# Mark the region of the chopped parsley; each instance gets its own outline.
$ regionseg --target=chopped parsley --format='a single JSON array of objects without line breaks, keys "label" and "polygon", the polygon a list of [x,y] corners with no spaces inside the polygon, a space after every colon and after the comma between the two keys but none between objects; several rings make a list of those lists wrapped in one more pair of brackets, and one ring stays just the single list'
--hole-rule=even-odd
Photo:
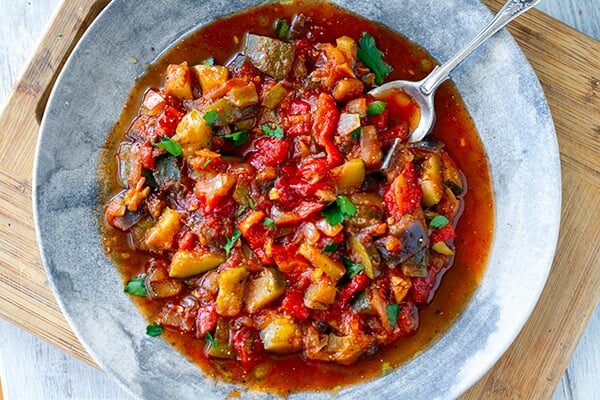
[{"label": "chopped parsley", "polygon": [[287,21],[283,19],[278,19],[275,24],[275,28],[277,35],[280,39],[285,39],[287,38],[289,33],[290,27]]},{"label": "chopped parsley", "polygon": [[437,228],[440,229],[448,225],[449,221],[445,216],[441,215],[437,215],[430,221],[429,226],[433,228]]},{"label": "chopped parsley", "polygon": [[147,290],[145,286],[145,276],[138,276],[129,280],[126,285],[124,289],[125,292],[133,295],[142,296],[147,296]]},{"label": "chopped parsley", "polygon": [[271,137],[279,139],[283,139],[285,135],[283,128],[279,125],[277,125],[273,128],[267,124],[261,125],[261,126],[264,136],[269,137]]},{"label": "chopped parsley", "polygon": [[216,347],[218,345],[218,341],[214,338],[210,332],[207,332],[205,336],[205,340],[209,347],[210,348]]},{"label": "chopped parsley", "polygon": [[214,57],[210,57],[202,61],[202,64],[205,65],[211,66],[215,65],[215,59]]},{"label": "chopped parsley", "polygon": [[158,148],[163,149],[172,155],[177,157],[182,155],[183,151],[181,145],[167,136],[163,136],[160,142],[153,145]]},{"label": "chopped parsley", "polygon": [[364,268],[361,264],[357,263],[346,257],[343,257],[342,260],[346,268],[346,272],[347,276],[351,279],[355,277],[357,275],[363,272],[364,272]]},{"label": "chopped parsley", "polygon": [[235,228],[231,237],[226,239],[226,243],[223,247],[228,257],[231,251],[231,250],[237,241],[241,236],[241,235],[240,231],[236,228]]},{"label": "chopped parsley", "polygon": [[357,52],[358,57],[375,75],[375,80],[377,84],[382,84],[385,77],[393,70],[391,66],[384,62],[382,58],[383,54],[380,49],[377,48],[375,40],[369,33],[365,32],[359,41],[359,46]]},{"label": "chopped parsley", "polygon": [[381,115],[384,111],[387,105],[386,102],[377,100],[371,103],[367,106],[367,115],[370,116],[376,116]]},{"label": "chopped parsley", "polygon": [[356,206],[351,202],[349,198],[343,195],[338,195],[336,200],[330,203],[323,209],[321,213],[327,220],[330,225],[334,226],[343,222],[345,217],[353,217],[356,213]]},{"label": "chopped parsley", "polygon": [[263,225],[271,229],[275,229],[277,228],[274,222],[274,220],[268,217],[265,217],[263,221]]},{"label": "chopped parsley", "polygon": [[203,118],[207,123],[209,126],[213,126],[217,121],[218,117],[218,112],[213,110],[209,111],[207,111],[203,116]]},{"label": "chopped parsley", "polygon": [[388,318],[389,318],[389,323],[391,327],[397,326],[398,322],[398,315],[401,308],[400,308],[398,304],[391,304],[393,305],[388,305],[386,309]]},{"label": "chopped parsley", "polygon": [[146,327],[146,334],[149,336],[154,337],[159,336],[163,333],[164,329],[160,324],[155,323]]},{"label": "chopped parsley", "polygon": [[350,133],[351,138],[356,140],[360,139],[361,135],[361,128],[359,127]]},{"label": "chopped parsley", "polygon": [[321,252],[321,253],[325,254],[327,253],[331,253],[335,252],[338,248],[338,244],[335,242],[333,242],[326,245]]},{"label": "chopped parsley", "polygon": [[242,145],[249,139],[249,135],[247,132],[243,131],[237,131],[227,134],[223,135],[223,138],[232,140],[234,147],[238,147]]}]

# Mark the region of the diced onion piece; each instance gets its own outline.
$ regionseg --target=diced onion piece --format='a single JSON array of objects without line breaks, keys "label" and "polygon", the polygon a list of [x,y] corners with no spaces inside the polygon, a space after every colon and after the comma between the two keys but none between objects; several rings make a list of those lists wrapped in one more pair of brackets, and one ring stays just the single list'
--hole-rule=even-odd
[{"label": "diced onion piece", "polygon": [[341,113],[340,116],[337,128],[337,133],[340,135],[348,135],[352,132],[361,127],[360,115],[355,113]]},{"label": "diced onion piece", "polygon": [[325,218],[321,219],[316,222],[316,227],[322,232],[326,235],[330,237],[334,237],[340,233],[343,229],[343,224],[338,224],[333,226],[329,224]]}]

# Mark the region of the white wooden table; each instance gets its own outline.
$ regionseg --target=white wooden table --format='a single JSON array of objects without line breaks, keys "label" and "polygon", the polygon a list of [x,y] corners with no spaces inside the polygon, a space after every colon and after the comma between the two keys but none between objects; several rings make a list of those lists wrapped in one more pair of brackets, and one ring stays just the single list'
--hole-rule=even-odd
[{"label": "white wooden table", "polygon": [[[19,328],[0,319],[0,379],[5,400],[65,400],[69,399],[86,400],[126,400],[132,398],[103,373],[75,359]],[[61,0],[0,0],[0,98],[3,102],[46,25]],[[595,312],[554,395],[552,400],[600,400],[600,306]],[[600,41],[600,0],[547,0],[538,8]]]}]

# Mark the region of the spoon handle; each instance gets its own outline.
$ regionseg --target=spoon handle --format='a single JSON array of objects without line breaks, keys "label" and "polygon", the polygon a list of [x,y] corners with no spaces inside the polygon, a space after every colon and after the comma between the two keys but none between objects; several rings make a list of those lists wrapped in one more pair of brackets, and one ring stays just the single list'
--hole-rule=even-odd
[{"label": "spoon handle", "polygon": [[497,13],[493,20],[486,26],[486,28],[453,57],[445,63],[437,67],[423,80],[420,88],[423,94],[427,96],[433,93],[441,83],[448,79],[450,72],[482,44],[501,29],[513,20],[538,4],[542,0],[508,0],[501,10]]}]

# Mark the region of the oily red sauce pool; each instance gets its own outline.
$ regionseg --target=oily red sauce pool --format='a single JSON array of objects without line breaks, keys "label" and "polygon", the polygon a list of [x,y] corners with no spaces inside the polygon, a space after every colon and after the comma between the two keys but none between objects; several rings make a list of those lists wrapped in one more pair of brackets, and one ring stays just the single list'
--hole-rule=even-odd
[{"label": "oily red sauce pool", "polygon": [[376,100],[364,94],[381,79],[421,80],[436,63],[426,52],[396,33],[325,3],[299,2],[262,6],[212,23],[176,44],[138,81],[99,159],[99,173],[104,189],[105,219],[103,229],[104,246],[123,274],[124,286],[149,321],[148,334],[163,337],[215,378],[283,394],[301,390],[329,390],[381,375],[418,354],[446,330],[461,312],[477,286],[485,268],[493,231],[493,201],[487,160],[476,131],[455,87],[446,82],[436,96],[437,121],[428,144],[402,146],[393,169],[381,175],[375,172],[393,138],[404,140],[419,119],[419,108],[401,91]]}]

